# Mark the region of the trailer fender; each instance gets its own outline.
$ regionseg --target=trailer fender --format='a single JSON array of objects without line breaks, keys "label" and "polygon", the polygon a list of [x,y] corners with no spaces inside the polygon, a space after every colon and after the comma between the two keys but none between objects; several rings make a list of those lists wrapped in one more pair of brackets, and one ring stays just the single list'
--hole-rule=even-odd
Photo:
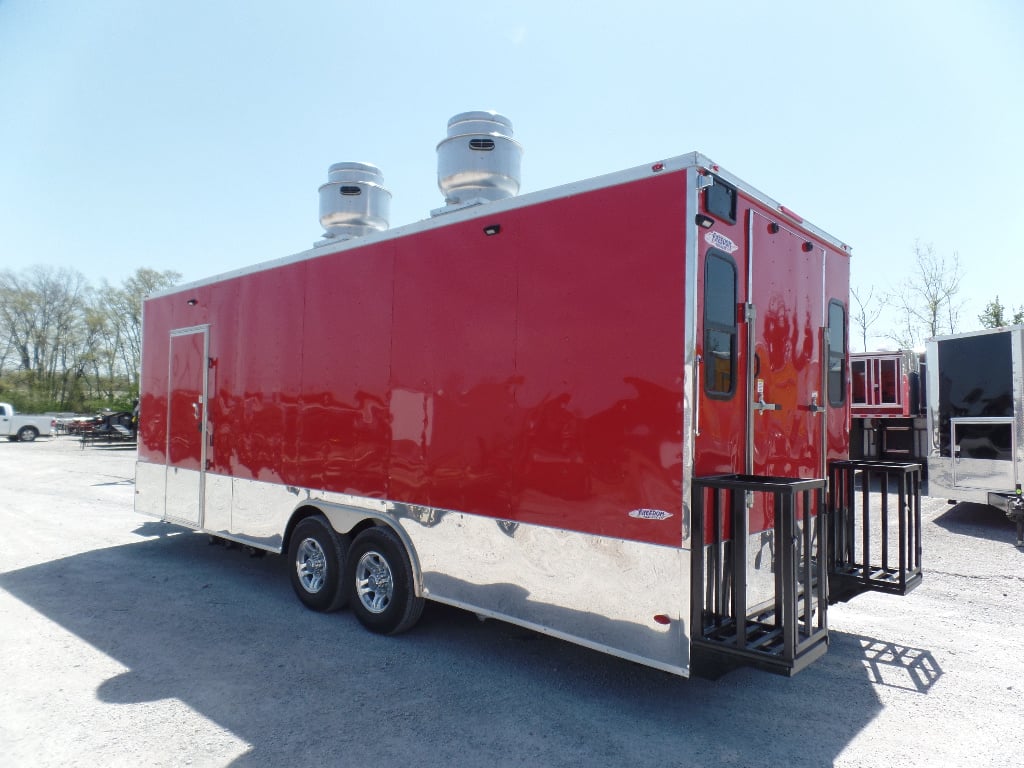
[{"label": "trailer fender", "polygon": [[391,528],[400,539],[406,550],[412,567],[414,588],[417,597],[423,597],[422,574],[419,557],[410,537],[395,514],[366,508],[315,500],[308,500],[294,514],[290,529],[304,516],[298,513],[311,508],[318,511],[326,517],[336,532],[353,537],[370,525],[382,525]]}]

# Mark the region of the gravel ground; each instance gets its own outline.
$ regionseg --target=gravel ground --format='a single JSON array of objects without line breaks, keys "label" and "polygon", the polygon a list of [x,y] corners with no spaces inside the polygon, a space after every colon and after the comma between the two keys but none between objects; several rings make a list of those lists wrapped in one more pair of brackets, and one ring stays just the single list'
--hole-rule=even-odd
[{"label": "gravel ground", "polygon": [[4,766],[265,766],[311,764],[334,766],[804,766],[1024,766],[1024,602],[1024,552],[1014,547],[1014,530],[1000,514],[983,507],[924,500],[924,583],[906,598],[867,594],[829,609],[831,647],[825,657],[791,680],[744,668],[714,680],[685,680],[507,625],[429,603],[418,628],[396,639],[369,635],[348,612],[321,616],[303,609],[292,593],[282,559],[208,546],[205,537],[135,515],[132,509],[134,450],[91,446],[63,437],[27,444],[0,442],[0,757]]}]

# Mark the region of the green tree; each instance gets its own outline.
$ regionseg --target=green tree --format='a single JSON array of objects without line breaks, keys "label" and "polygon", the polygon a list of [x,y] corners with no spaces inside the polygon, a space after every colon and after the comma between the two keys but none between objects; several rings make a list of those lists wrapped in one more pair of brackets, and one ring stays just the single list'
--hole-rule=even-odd
[{"label": "green tree", "polygon": [[978,316],[978,320],[984,328],[996,328],[1008,325],[1013,325],[1024,324],[1024,306],[1021,306],[1016,309],[1011,317],[997,295],[994,300],[989,302],[982,313]]}]

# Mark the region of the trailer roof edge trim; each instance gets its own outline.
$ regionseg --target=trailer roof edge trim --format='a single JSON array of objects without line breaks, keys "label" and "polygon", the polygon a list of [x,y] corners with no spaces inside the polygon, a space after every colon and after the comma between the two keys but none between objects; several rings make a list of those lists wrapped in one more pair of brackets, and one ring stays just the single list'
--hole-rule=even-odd
[{"label": "trailer roof edge trim", "polygon": [[1016,325],[1010,325],[952,334],[948,334],[931,337],[926,339],[926,343],[931,342],[938,342],[953,339],[958,339],[1000,333],[1016,331],[1024,331],[1024,324],[1018,324]]},{"label": "trailer roof edge trim", "polygon": [[698,151],[614,172],[484,204],[470,206],[386,230],[339,242],[335,245],[313,247],[296,253],[218,274],[180,285],[152,294],[145,298],[157,298],[266,270],[308,260],[445,226],[449,223],[488,217],[551,200],[640,180],[655,175],[682,172],[692,168],[696,168],[721,179],[786,219],[787,223],[819,238],[849,256],[852,250],[849,245],[805,220],[797,220],[789,209],[751,185],[727,171]]}]

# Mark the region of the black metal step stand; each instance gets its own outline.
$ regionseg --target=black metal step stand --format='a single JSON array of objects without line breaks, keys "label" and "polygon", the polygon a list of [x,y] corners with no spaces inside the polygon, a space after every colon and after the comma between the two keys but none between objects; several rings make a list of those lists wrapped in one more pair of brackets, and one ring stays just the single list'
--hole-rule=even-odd
[{"label": "black metal step stand", "polygon": [[[830,603],[847,600],[867,590],[904,595],[920,584],[922,579],[921,512],[921,464],[860,460],[832,461],[829,467],[829,511],[831,522],[828,571]],[[895,542],[897,551],[894,558],[890,544],[893,516],[897,527]],[[875,488],[879,493],[877,511],[872,502],[872,492]],[[891,492],[897,497],[895,511],[890,502]],[[858,513],[856,496],[860,490],[860,509]]]},{"label": "black metal step stand", "polygon": [[[828,643],[826,558],[821,548],[827,540],[828,524],[824,502],[825,479],[808,480],[740,475],[702,477],[693,480],[692,509],[693,516],[691,648],[693,667],[697,674],[726,665],[752,665],[778,674],[793,675],[826,652]],[[774,512],[775,562],[774,598],[768,605],[748,608],[746,583],[748,558],[747,495],[770,495]],[[711,522],[712,541],[704,541],[706,515]],[[726,514],[730,521],[732,537],[724,537]]]}]

